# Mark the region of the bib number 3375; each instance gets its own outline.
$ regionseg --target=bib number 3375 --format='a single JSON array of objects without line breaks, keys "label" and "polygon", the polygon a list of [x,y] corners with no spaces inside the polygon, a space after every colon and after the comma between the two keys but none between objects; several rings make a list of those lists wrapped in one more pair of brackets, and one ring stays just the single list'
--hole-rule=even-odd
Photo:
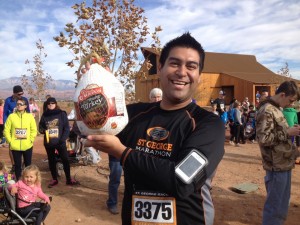
[{"label": "bib number 3375", "polygon": [[133,195],[133,215],[132,225],[162,225],[166,224],[171,225],[176,225],[176,208],[175,199],[171,197],[137,196]]}]

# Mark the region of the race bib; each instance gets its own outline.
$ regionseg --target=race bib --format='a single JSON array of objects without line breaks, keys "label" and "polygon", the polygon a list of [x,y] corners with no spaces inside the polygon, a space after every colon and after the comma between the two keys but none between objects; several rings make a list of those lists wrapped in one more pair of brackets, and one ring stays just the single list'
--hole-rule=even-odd
[{"label": "race bib", "polygon": [[27,137],[27,128],[15,128],[15,135],[16,139],[26,139]]},{"label": "race bib", "polygon": [[50,128],[49,131],[49,138],[58,138],[59,134],[59,129],[57,128]]},{"label": "race bib", "polygon": [[143,192],[136,192],[132,197],[132,225],[177,225],[176,218],[176,202],[174,197],[170,197],[163,193]]}]

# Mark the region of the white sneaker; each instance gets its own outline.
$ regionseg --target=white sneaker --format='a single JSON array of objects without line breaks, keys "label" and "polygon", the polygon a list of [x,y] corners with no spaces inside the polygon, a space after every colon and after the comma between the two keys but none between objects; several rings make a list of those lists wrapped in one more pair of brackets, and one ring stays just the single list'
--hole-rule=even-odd
[{"label": "white sneaker", "polygon": [[231,145],[234,145],[234,142],[233,141],[229,141],[230,146]]},{"label": "white sneaker", "polygon": [[238,143],[234,145],[236,146],[234,147],[239,147],[241,145]]}]

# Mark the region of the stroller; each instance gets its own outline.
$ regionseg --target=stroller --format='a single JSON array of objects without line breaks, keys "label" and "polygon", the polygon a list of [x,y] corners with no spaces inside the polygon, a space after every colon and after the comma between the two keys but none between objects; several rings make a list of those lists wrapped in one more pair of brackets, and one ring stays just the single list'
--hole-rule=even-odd
[{"label": "stroller", "polygon": [[34,209],[29,212],[26,217],[22,217],[17,213],[16,208],[16,196],[12,196],[6,186],[3,186],[2,190],[3,192],[3,197],[0,201],[0,225],[13,225],[22,224],[24,225],[35,224],[36,218],[31,215],[34,211],[41,210],[38,208]]},{"label": "stroller", "polygon": [[[74,120],[73,126],[71,129],[69,137],[67,141],[67,148],[69,156],[69,160],[71,164],[83,162],[83,165],[97,164],[101,159],[101,158],[98,151],[95,149],[91,147],[84,147],[80,140],[81,138],[79,131],[75,122]],[[63,171],[63,165],[59,157],[58,152],[57,155],[57,162],[56,167],[58,176],[61,176]]]}]

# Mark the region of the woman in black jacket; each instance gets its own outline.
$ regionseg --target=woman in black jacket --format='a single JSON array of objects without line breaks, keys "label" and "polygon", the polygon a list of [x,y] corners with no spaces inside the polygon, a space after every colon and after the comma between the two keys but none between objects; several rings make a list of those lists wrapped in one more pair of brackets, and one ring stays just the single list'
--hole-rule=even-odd
[{"label": "woman in black jacket", "polygon": [[44,145],[47,153],[49,166],[50,172],[51,170],[52,180],[48,186],[50,188],[58,184],[58,177],[56,167],[56,155],[55,151],[57,150],[62,162],[66,178],[66,185],[75,185],[79,184],[76,180],[71,179],[70,170],[70,166],[68,158],[68,154],[66,145],[66,141],[69,135],[70,131],[69,124],[66,112],[60,109],[55,98],[49,97],[46,102],[47,107],[41,118],[39,125],[39,132],[44,134]]}]

